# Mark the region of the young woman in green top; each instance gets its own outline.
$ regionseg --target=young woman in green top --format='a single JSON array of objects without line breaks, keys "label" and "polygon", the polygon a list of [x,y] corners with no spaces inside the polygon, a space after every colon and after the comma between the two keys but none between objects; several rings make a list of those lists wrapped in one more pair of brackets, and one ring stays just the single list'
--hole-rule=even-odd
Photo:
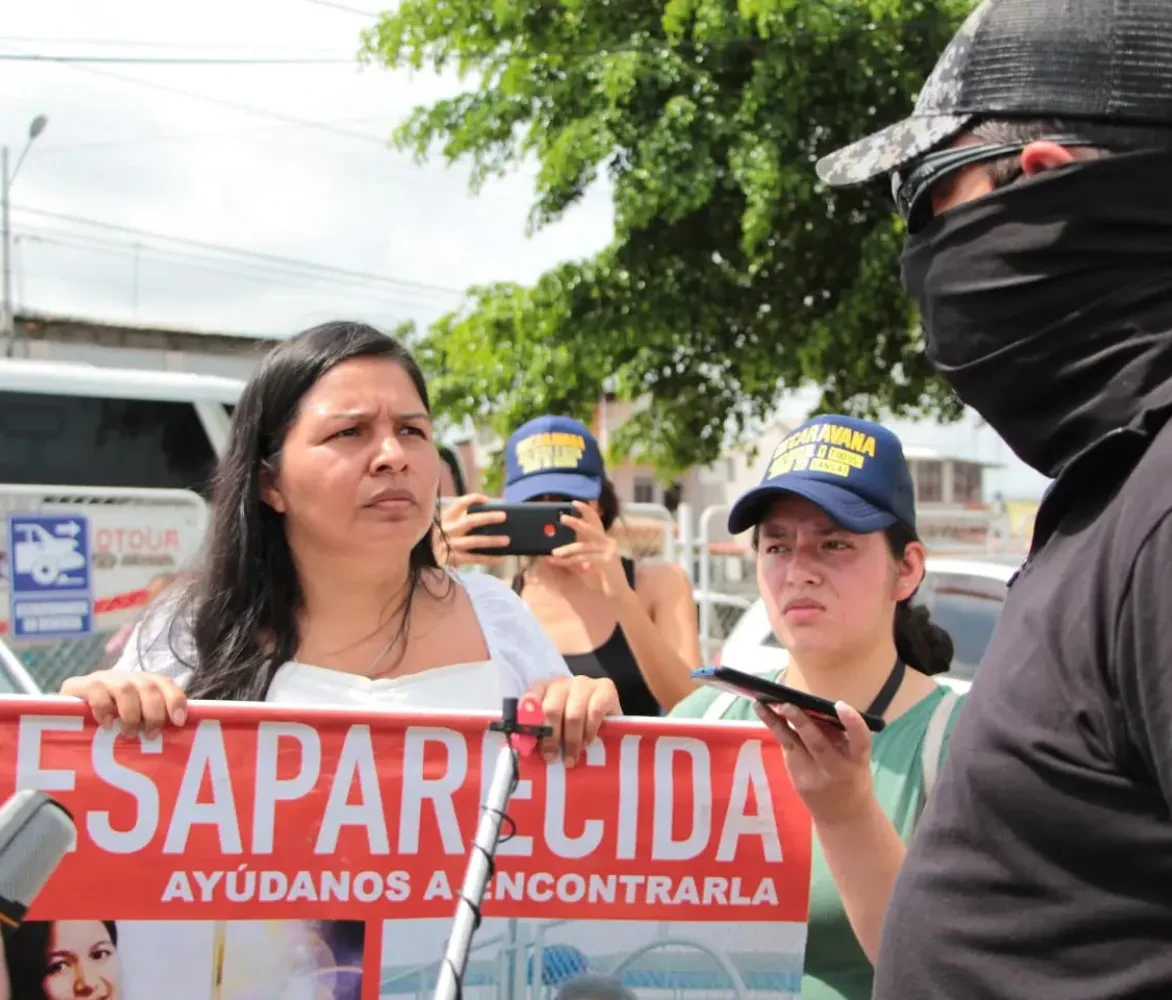
[{"label": "young woman in green top", "polygon": [[[952,643],[946,632],[929,621],[927,611],[910,603],[924,576],[925,550],[916,533],[914,488],[899,438],[876,423],[839,416],[817,417],[787,436],[772,457],[764,481],[737,501],[729,515],[730,532],[753,530],[759,588],[774,631],[790,658],[781,678],[789,686],[835,701],[845,733],[818,724],[790,705],[775,711],[709,688],[694,692],[670,713],[677,717],[763,721],[779,739],[793,784],[812,815],[815,833],[803,1000],[868,1000],[883,915],[909,839],[924,805],[956,715],[955,694],[931,678],[951,667]],[[872,736],[855,707],[883,717],[888,725]],[[731,662],[725,665],[754,673],[753,663]]]}]

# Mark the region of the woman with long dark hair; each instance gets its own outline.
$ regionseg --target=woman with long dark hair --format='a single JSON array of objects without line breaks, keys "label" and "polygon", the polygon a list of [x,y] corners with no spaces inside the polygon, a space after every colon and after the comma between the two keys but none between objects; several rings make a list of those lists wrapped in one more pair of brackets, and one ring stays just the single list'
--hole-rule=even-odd
[{"label": "woman with long dark hair", "polygon": [[6,947],[12,1000],[120,1000],[124,997],[118,954],[118,931],[114,921],[83,920],[27,922],[7,934]]},{"label": "woman with long dark hair", "polygon": [[[676,707],[673,717],[765,722],[780,743],[793,784],[810,812],[817,838],[813,855],[803,1000],[868,1000],[881,923],[905,847],[925,804],[957,714],[955,695],[932,678],[949,670],[953,653],[952,640],[913,599],[924,575],[926,550],[917,537],[913,481],[898,437],[878,424],[846,417],[826,416],[814,419],[785,437],[772,458],[762,483],[740,498],[729,513],[729,530],[737,535],[752,528],[759,588],[775,635],[790,657],[782,676],[769,678],[837,703],[845,733],[822,726],[791,705],[766,708],[749,699],[704,688]],[[885,728],[874,736],[851,705],[885,720]],[[726,663],[731,667],[755,673],[753,663]]]},{"label": "woman with long dark hair", "polygon": [[[620,503],[606,471],[597,440],[582,423],[567,418],[547,416],[529,422],[512,434],[506,446],[506,502],[572,501],[577,514],[564,518],[577,540],[548,556],[532,560],[514,577],[513,587],[548,632],[574,675],[609,679],[616,684],[625,715],[654,716],[670,709],[694,689],[689,673],[701,663],[697,615],[690,580],[681,567],[668,563],[639,563],[624,556],[610,530],[620,515]],[[446,556],[451,562],[491,562],[493,558],[473,553],[472,548],[498,548],[509,541],[505,535],[468,535],[473,526],[500,523],[500,513],[469,513],[468,507],[487,498],[472,495],[459,500],[445,512]]]},{"label": "woman with long dark hair", "polygon": [[270,351],[244,390],[233,416],[229,446],[217,471],[206,560],[178,601],[162,602],[145,619],[115,668],[66,681],[61,692],[86,698],[99,722],[118,716],[126,727],[157,731],[166,719],[184,721],[184,697],[437,710],[496,710],[504,697],[538,693],[555,732],[546,753],[560,741],[569,760],[593,737],[604,715],[619,711],[614,685],[572,677],[536,621],[506,586],[486,575],[459,577],[439,567],[432,549],[440,468],[425,381],[413,357],[399,342],[366,325],[336,322],[310,329]]}]

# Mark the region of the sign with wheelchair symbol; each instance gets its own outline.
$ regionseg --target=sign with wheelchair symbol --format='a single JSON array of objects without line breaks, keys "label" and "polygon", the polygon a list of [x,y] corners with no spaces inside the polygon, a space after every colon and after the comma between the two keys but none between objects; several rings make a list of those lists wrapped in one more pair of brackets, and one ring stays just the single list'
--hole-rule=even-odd
[{"label": "sign with wheelchair symbol", "polygon": [[81,516],[12,514],[8,519],[8,544],[13,636],[26,638],[87,635],[92,632],[93,608],[89,534],[87,518]]}]

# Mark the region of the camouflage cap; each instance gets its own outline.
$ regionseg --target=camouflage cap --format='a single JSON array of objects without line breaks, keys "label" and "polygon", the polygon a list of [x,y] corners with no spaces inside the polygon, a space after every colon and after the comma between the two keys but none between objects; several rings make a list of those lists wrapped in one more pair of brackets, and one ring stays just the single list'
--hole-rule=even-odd
[{"label": "camouflage cap", "polygon": [[1172,126],[1172,0],[1030,0],[984,0],[964,21],[926,81],[911,116],[821,159],[816,166],[820,179],[833,187],[860,184],[908,165],[983,117],[1046,117]]}]

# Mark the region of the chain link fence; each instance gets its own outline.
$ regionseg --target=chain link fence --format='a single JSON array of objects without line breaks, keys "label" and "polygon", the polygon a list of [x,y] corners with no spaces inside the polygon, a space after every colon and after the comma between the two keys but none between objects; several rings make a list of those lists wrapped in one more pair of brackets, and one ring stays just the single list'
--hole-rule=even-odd
[{"label": "chain link fence", "polygon": [[700,637],[701,654],[705,664],[712,664],[716,655],[732,633],[742,617],[752,604],[752,599],[747,596],[707,592],[696,590],[694,594],[702,625]]},{"label": "chain link fence", "polygon": [[[746,538],[729,536],[725,526],[727,507],[710,507],[700,512],[693,523],[691,510],[681,507],[678,517],[661,504],[627,504],[611,531],[625,553],[637,561],[656,560],[676,562],[685,567],[693,582],[703,661],[710,664],[757,596],[753,552]],[[129,608],[107,627],[91,635],[58,641],[20,642],[7,638],[12,651],[45,692],[56,693],[65,679],[109,665],[105,648],[118,626],[134,612]],[[971,536],[960,533],[955,520],[924,516],[925,535],[931,539],[934,553],[978,550],[991,537],[989,516],[975,512],[961,525]],[[38,509],[120,508],[139,511],[147,516],[162,503],[175,503],[175,498],[159,496],[78,496],[93,491],[73,491],[69,497],[38,498]],[[489,570],[508,582],[524,567],[524,560],[509,559]],[[689,528],[694,522],[698,528],[694,538]],[[22,509],[29,498],[21,497]]]},{"label": "chain link fence", "polygon": [[677,520],[668,508],[657,504],[630,503],[623,506],[620,516],[611,529],[611,534],[628,555],[635,560],[652,559],[675,561],[677,554]]},{"label": "chain link fence", "polygon": [[14,654],[44,693],[51,694],[58,693],[62,684],[69,677],[83,675],[107,665],[106,645],[115,633],[111,631],[73,639],[64,640],[13,650]]},{"label": "chain link fence", "polygon": [[[746,569],[743,554],[739,550],[726,553],[709,552],[711,590],[696,589],[694,595],[701,624],[701,652],[705,663],[710,663],[756,596],[751,567]],[[56,693],[67,678],[85,674],[110,664],[105,648],[117,629],[107,629],[88,636],[31,644],[13,644],[13,652],[45,693]],[[636,509],[615,525],[614,532],[624,550],[637,560],[663,560],[678,556],[680,550],[674,534],[674,522],[665,508],[650,507],[650,513]],[[509,560],[490,571],[508,581],[523,564],[518,560]]]}]

